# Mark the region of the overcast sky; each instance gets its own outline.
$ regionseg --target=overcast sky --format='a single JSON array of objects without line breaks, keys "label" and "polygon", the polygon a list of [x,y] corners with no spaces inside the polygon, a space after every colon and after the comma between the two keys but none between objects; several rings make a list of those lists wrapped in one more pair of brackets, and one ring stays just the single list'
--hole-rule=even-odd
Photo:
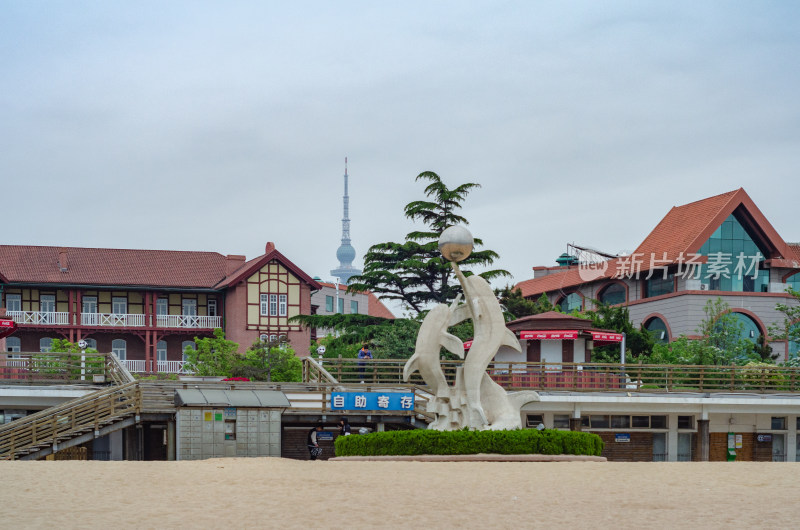
[{"label": "overcast sky", "polygon": [[512,272],[515,282],[530,278],[533,265],[552,265],[569,241],[613,252],[634,249],[671,207],[743,186],[786,241],[800,240],[797,216],[798,168],[800,164],[800,4],[795,2],[410,2],[110,2],[0,1],[0,169],[4,244],[195,250],[258,256],[268,240],[310,275],[329,280],[341,234],[344,157],[349,157],[352,240],[360,258],[372,243],[401,240],[414,226],[401,216],[404,204],[422,197],[423,185],[413,180],[422,170],[436,171],[450,187],[469,181],[483,185],[469,196],[464,212],[473,233],[502,256],[497,265]]}]

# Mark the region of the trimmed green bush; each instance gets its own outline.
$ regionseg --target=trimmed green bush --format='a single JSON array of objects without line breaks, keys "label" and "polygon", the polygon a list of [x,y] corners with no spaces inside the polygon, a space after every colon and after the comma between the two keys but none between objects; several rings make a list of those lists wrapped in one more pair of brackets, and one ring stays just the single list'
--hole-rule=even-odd
[{"label": "trimmed green bush", "polygon": [[527,430],[483,431],[451,431],[417,430],[379,432],[363,435],[339,436],[335,442],[336,456],[420,455],[460,455],[486,453],[495,454],[546,454],[550,455],[563,454],[599,456],[603,449],[604,445],[600,437],[595,434],[572,431],[548,430]]}]

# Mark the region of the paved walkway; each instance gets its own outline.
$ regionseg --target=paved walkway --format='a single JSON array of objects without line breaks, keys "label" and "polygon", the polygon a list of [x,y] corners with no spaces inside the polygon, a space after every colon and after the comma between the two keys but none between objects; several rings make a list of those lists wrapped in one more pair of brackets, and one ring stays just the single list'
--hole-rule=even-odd
[{"label": "paved walkway", "polygon": [[606,457],[577,455],[550,455],[536,454],[514,455],[492,454],[474,454],[470,455],[399,455],[377,456],[359,456],[337,457],[328,460],[333,461],[414,461],[437,462],[607,462]]}]

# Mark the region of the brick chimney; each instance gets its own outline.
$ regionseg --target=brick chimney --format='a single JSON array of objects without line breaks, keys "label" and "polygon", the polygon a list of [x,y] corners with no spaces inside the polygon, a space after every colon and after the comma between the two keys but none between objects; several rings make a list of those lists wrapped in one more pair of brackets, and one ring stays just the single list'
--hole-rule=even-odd
[{"label": "brick chimney", "polygon": [[229,276],[235,272],[239,268],[243,265],[247,258],[243,255],[226,255],[226,260],[225,277]]},{"label": "brick chimney", "polygon": [[60,247],[58,251],[58,256],[59,254],[58,261],[59,267],[61,272],[67,272],[68,268],[68,262],[67,247]]},{"label": "brick chimney", "polygon": [[275,249],[275,246],[273,242],[267,242],[265,249],[265,254],[269,254],[271,252]]}]

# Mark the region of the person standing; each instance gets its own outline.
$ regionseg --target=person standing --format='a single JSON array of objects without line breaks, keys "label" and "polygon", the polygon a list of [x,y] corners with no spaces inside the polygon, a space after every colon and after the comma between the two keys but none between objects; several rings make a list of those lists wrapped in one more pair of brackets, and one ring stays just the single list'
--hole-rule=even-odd
[{"label": "person standing", "polygon": [[308,432],[307,443],[310,455],[310,460],[316,460],[322,453],[322,449],[319,445],[317,437],[317,434],[322,431],[322,425],[317,425]]},{"label": "person standing", "polygon": [[358,364],[361,383],[364,383],[364,376],[366,367],[366,363],[365,359],[373,359],[373,356],[371,350],[370,351],[365,343],[359,351],[357,356],[359,360]]},{"label": "person standing", "polygon": [[339,428],[340,430],[339,435],[342,436],[346,436],[351,434],[351,428],[347,419],[345,418],[341,418],[339,424]]}]

